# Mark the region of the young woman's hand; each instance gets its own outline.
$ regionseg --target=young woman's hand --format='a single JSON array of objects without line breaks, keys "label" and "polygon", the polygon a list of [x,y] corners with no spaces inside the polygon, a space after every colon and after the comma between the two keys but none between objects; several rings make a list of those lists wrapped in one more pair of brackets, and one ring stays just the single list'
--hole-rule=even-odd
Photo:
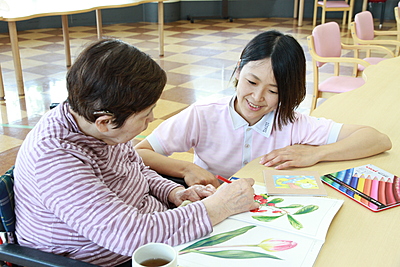
[{"label": "young woman's hand", "polygon": [[190,186],[197,184],[200,184],[205,185],[210,184],[217,188],[217,187],[221,186],[219,181],[213,174],[206,170],[193,163],[189,163],[191,164],[188,164],[183,173],[184,175],[184,179],[187,185]]},{"label": "young woman's hand", "polygon": [[276,169],[284,169],[292,167],[306,167],[311,166],[321,161],[336,161],[357,159],[367,157],[378,154],[391,149],[392,145],[388,136],[371,127],[359,125],[344,124],[341,129],[337,141],[329,144],[319,146],[303,145],[294,145],[272,151],[261,158],[260,163],[269,167],[275,166]]},{"label": "young woman's hand", "polygon": [[321,150],[321,146],[301,145],[294,145],[275,150],[263,156],[259,163],[268,167],[274,167],[277,169],[286,169],[292,167],[306,167],[311,166],[319,162],[320,158],[319,151]]}]

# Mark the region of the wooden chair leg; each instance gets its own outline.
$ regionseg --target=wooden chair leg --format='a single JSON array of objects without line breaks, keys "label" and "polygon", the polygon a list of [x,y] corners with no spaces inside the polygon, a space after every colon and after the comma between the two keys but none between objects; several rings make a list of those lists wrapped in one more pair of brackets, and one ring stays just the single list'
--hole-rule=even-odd
[{"label": "wooden chair leg", "polygon": [[317,13],[318,9],[317,0],[316,0],[314,6],[313,22],[313,27],[317,26],[316,25],[317,17]]},{"label": "wooden chair leg", "polygon": [[342,23],[343,27],[345,27],[347,22],[347,11],[345,11],[343,12],[343,16]]},{"label": "wooden chair leg", "polygon": [[317,98],[318,97],[314,94],[312,99],[312,103],[310,111],[311,112],[316,108]]},{"label": "wooden chair leg", "polygon": [[347,26],[350,31],[352,21],[353,19],[353,15],[351,11],[349,11],[349,13],[347,25]]},{"label": "wooden chair leg", "polygon": [[96,17],[97,33],[98,39],[101,39],[102,37],[102,13],[100,9],[96,9]]},{"label": "wooden chair leg", "polygon": [[66,61],[66,66],[69,67],[71,66],[71,61],[70,42],[68,24],[68,17],[67,15],[63,15],[61,16],[62,22],[62,29],[63,33],[64,45]]},{"label": "wooden chair leg", "polygon": [[313,66],[313,94],[312,103],[310,111],[311,112],[316,108],[317,102],[319,95],[319,70],[316,63],[318,63],[313,58],[312,62]]}]

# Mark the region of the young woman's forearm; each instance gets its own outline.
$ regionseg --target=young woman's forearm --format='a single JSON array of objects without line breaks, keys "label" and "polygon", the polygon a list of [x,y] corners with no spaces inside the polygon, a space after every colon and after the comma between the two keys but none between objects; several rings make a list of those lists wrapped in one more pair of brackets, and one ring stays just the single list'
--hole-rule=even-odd
[{"label": "young woman's forearm", "polygon": [[375,155],[391,149],[392,145],[390,140],[388,136],[382,133],[371,127],[366,126],[362,126],[355,130],[339,137],[339,140],[335,143],[318,147],[316,147],[316,151],[320,156],[320,161],[350,160],[355,159],[362,158]]},{"label": "young woman's forearm", "polygon": [[161,174],[167,175],[179,178],[184,178],[185,169],[187,169],[189,164],[193,164],[193,163],[176,159],[170,158],[153,151],[154,150],[136,148],[136,150],[142,158],[145,164],[154,170]]}]

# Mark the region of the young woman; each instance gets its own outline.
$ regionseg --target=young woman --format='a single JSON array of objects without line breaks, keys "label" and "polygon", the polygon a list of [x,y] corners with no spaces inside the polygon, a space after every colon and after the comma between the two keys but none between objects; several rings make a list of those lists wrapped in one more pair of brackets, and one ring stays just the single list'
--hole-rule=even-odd
[{"label": "young woman", "polygon": [[[260,34],[251,40],[243,50],[234,73],[236,92],[234,96],[206,103],[196,103],[164,122],[145,139],[135,146],[146,164],[161,174],[183,178],[187,185],[200,184],[219,184],[214,175],[230,177],[247,163],[256,158],[262,156],[260,163],[269,166],[274,166],[278,169],[310,166],[322,161],[331,161],[346,160],[365,157],[380,153],[391,148],[391,142],[387,136],[368,126],[340,124],[323,118],[316,118],[295,112],[295,108],[301,103],[306,94],[305,83],[306,62],[303,49],[294,38],[276,31],[268,31]],[[194,164],[165,157],[175,152],[184,152],[194,148]]]},{"label": "young woman", "polygon": [[[82,52],[68,72],[67,78],[68,100],[46,113],[27,136],[18,153],[15,170],[16,235],[20,244],[103,266],[114,266],[128,262],[137,247],[150,242],[162,242],[175,246],[204,236],[212,232],[212,226],[233,214],[253,209],[259,206],[253,199],[252,179],[244,179],[224,186],[216,192],[213,186],[196,185],[187,189],[162,177],[144,165],[140,157],[133,148],[131,139],[144,130],[153,119],[153,109],[166,83],[166,73],[147,55],[130,45],[117,40],[105,39],[93,43]],[[191,200],[193,204],[177,208],[186,200]]]}]

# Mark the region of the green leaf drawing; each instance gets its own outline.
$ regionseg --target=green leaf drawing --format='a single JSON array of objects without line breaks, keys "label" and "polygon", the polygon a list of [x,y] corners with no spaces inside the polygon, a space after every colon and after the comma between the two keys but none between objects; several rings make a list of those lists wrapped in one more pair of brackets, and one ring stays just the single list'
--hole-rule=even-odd
[{"label": "green leaf drawing", "polygon": [[306,206],[299,210],[292,215],[295,215],[306,214],[314,211],[318,209],[319,207],[315,205],[310,205]]},{"label": "green leaf drawing", "polygon": [[290,223],[295,229],[299,230],[303,228],[303,226],[300,222],[295,219],[289,214],[287,214],[288,218],[288,219]]},{"label": "green leaf drawing", "polygon": [[200,240],[185,248],[180,251],[184,251],[197,248],[200,247],[211,246],[222,243],[231,239],[237,236],[241,235],[245,233],[249,230],[257,226],[253,225],[250,225],[252,226],[248,226],[237,229],[232,231],[226,232],[219,234]]},{"label": "green leaf drawing", "polygon": [[270,203],[279,203],[284,201],[284,199],[282,198],[277,198],[273,199],[267,202]]},{"label": "green leaf drawing", "polygon": [[281,260],[281,258],[268,254],[251,251],[239,250],[226,250],[222,251],[209,252],[203,251],[190,251],[193,252],[199,253],[201,254],[220,258],[233,259],[242,259],[263,258],[269,258],[274,259]]},{"label": "green leaf drawing", "polygon": [[276,207],[281,209],[294,208],[299,208],[304,206],[300,204],[290,204],[292,205],[281,207]]},{"label": "green leaf drawing", "polygon": [[251,217],[259,221],[265,222],[269,222],[274,220],[278,218],[283,216],[284,214],[277,216],[253,216]]}]

